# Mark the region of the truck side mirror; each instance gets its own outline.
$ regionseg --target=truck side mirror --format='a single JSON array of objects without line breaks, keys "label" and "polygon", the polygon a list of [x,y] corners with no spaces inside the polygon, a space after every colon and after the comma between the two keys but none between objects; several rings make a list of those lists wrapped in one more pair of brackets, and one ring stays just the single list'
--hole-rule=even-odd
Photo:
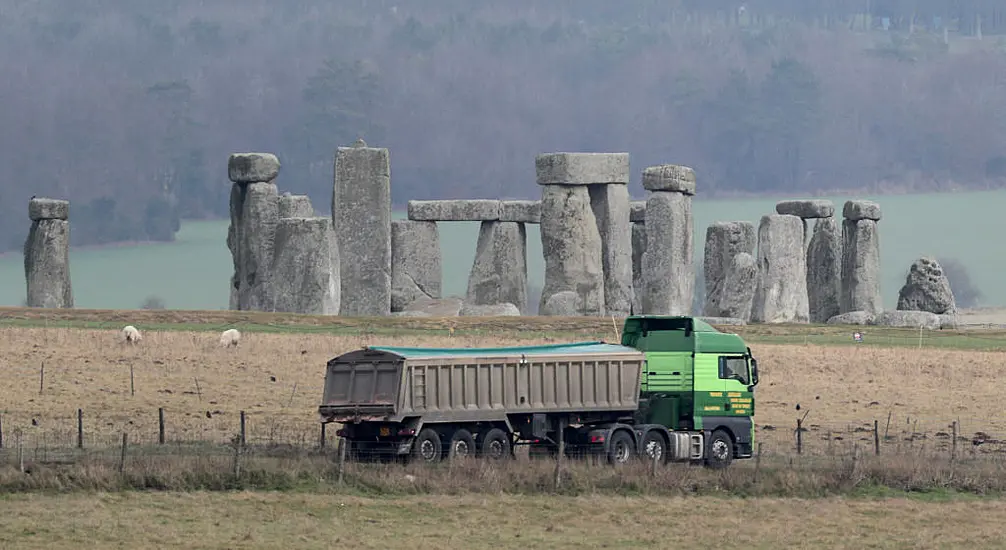
[{"label": "truck side mirror", "polygon": [[758,384],[758,364],[756,359],[751,358],[750,362],[751,380],[751,385],[754,386]]}]

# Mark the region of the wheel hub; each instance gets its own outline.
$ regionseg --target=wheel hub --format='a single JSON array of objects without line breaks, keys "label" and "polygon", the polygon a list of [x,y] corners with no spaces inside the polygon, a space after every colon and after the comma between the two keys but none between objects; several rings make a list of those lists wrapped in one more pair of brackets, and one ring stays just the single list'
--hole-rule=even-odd
[{"label": "wheel hub", "polygon": [[724,460],[728,458],[729,449],[726,442],[719,440],[713,443],[712,448],[712,453],[714,457],[720,460]]}]

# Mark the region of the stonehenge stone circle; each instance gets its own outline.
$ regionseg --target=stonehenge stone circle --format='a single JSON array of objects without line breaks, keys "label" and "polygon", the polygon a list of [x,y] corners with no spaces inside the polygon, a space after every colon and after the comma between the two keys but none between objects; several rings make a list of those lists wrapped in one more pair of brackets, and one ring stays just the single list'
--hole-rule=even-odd
[{"label": "stonehenge stone circle", "polygon": [[892,311],[885,311],[876,315],[873,324],[883,326],[909,328],[920,328],[930,330],[938,330],[942,327],[941,320],[941,316],[927,311],[911,311],[896,310]]},{"label": "stonehenge stone circle", "polygon": [[540,153],[536,158],[536,180],[539,185],[573,185],[628,184],[630,170],[628,153],[595,153],[573,152]]},{"label": "stonehenge stone circle", "polygon": [[632,224],[632,268],[633,294],[632,309],[633,313],[638,314],[643,311],[642,302],[645,286],[643,276],[643,257],[646,250],[646,228],[644,223],[633,222]]},{"label": "stonehenge stone circle", "polygon": [[279,219],[275,233],[275,247],[270,274],[271,285],[270,292],[274,311],[321,315],[339,315],[341,293],[338,246],[330,217],[288,217]]},{"label": "stonehenge stone circle", "polygon": [[758,266],[757,261],[753,255],[746,252],[740,252],[733,257],[730,264],[727,268],[722,287],[721,297],[718,306],[718,311],[722,314],[716,317],[734,318],[746,321],[751,319],[753,302],[758,280]]},{"label": "stonehenge stone circle", "polygon": [[[753,258],[757,237],[754,224],[746,221],[735,221],[733,222],[716,222],[707,227],[704,250],[703,271],[706,296],[703,309],[704,315],[715,317],[740,317],[736,313],[738,306],[750,312],[750,304],[744,307],[736,303],[737,297],[726,288],[726,280],[735,257],[742,252]],[[734,313],[723,313],[728,309]]]},{"label": "stonehenge stone circle", "polygon": [[501,202],[500,221],[539,224],[540,222],[541,202],[537,200],[505,200]]},{"label": "stonehenge stone circle", "polygon": [[630,222],[635,223],[645,223],[645,219],[646,201],[630,201]]},{"label": "stonehenge stone circle", "polygon": [[776,208],[776,214],[794,215],[803,219],[828,218],[834,216],[834,206],[832,202],[827,200],[785,200],[777,203]]},{"label": "stonehenge stone circle", "polygon": [[511,303],[505,303],[489,305],[472,305],[466,302],[460,308],[459,315],[463,316],[490,317],[497,316],[520,316],[521,312],[517,306]]},{"label": "stonehenge stone circle", "polygon": [[840,312],[839,299],[841,288],[841,274],[842,266],[841,235],[837,219],[832,216],[817,219],[814,224],[813,234],[807,249],[807,281],[810,322],[823,323]]},{"label": "stonehenge stone circle", "polygon": [[[232,255],[234,271],[231,281],[230,310],[244,310],[270,311],[272,307],[269,291],[269,272],[272,266],[275,232],[279,219],[278,205],[279,201],[277,185],[271,182],[233,182],[230,201],[231,223],[228,230],[227,243]],[[247,155],[232,155],[230,165],[234,164],[233,158]]]},{"label": "stonehenge stone circle", "polygon": [[828,319],[826,323],[828,324],[851,325],[873,325],[876,317],[873,313],[863,311],[853,311],[836,315]]},{"label": "stonehenge stone circle", "polygon": [[809,321],[809,311],[806,277],[806,259],[803,246],[803,221],[798,217],[790,215],[772,214],[762,216],[758,230],[758,281],[753,299],[751,321],[766,323],[804,323]]},{"label": "stonehenge stone circle", "polygon": [[230,156],[228,164],[228,173],[230,181],[234,183],[244,184],[260,182],[271,182],[277,178],[280,168],[280,161],[274,154],[266,153],[237,153]]},{"label": "stonehenge stone circle", "polygon": [[412,200],[408,202],[408,219],[418,221],[495,221],[500,219],[502,206],[502,201],[497,200],[478,199],[474,200],[436,200],[420,201]]},{"label": "stonehenge stone circle", "polygon": [[469,276],[465,304],[473,306],[491,306],[508,303],[517,307],[519,314],[525,314],[527,310],[527,245],[526,228],[522,222],[483,221],[480,228],[475,257]]},{"label": "stonehenge stone circle", "polygon": [[909,310],[930,312],[936,314],[952,314],[956,312],[956,306],[954,296],[948,279],[937,259],[930,257],[922,257],[914,262],[911,266],[904,285],[900,290],[897,305],[897,310]]},{"label": "stonehenge stone circle", "polygon": [[632,309],[633,288],[632,271],[632,230],[630,222],[630,209],[628,185],[620,184],[588,186],[590,198],[602,244],[602,268],[604,275],[605,314],[622,317],[629,314]]},{"label": "stonehenge stone circle", "polygon": [[441,299],[442,270],[439,235],[437,223],[432,221],[394,220],[391,224],[392,267],[391,272],[391,312],[404,311],[410,303],[420,299]]},{"label": "stonehenge stone circle", "polygon": [[315,217],[315,213],[309,197],[306,195],[293,195],[287,192],[279,196],[278,209],[278,215],[280,219],[287,218],[310,218]]},{"label": "stonehenge stone circle", "polygon": [[69,258],[70,229],[68,220],[69,212],[69,201],[44,198],[32,198],[29,202],[29,216],[32,222],[23,250],[26,282],[26,303],[28,307],[51,308],[74,308],[70,273]]},{"label": "stonehenge stone circle", "polygon": [[337,235],[341,264],[341,316],[387,316],[391,309],[391,217],[390,162],[388,149],[368,147],[361,138],[350,147],[339,147],[336,153],[332,208],[333,224]]},{"label": "stonehenge stone circle", "polygon": [[881,295],[880,249],[878,223],[881,215],[879,204],[867,201],[847,201],[843,209],[842,243],[842,265],[841,288],[839,303],[840,313],[855,311],[866,311],[877,315],[883,310]]},{"label": "stonehenge stone circle", "polygon": [[[545,266],[545,277],[539,309],[540,315],[570,315],[599,316],[604,314],[604,277],[602,261],[602,245],[587,187],[574,185],[549,185],[542,188],[542,212],[540,230]],[[567,309],[568,301],[554,302],[563,304],[562,312],[551,309],[552,295],[572,291],[578,298],[573,314]]]},{"label": "stonehenge stone circle", "polygon": [[659,165],[646,168],[643,172],[643,185],[649,192],[645,207],[646,250],[642,258],[643,282],[642,313],[653,315],[687,315],[691,313],[694,290],[695,276],[693,264],[693,224],[691,206],[691,196],[695,191],[695,177],[691,168],[673,165]]}]

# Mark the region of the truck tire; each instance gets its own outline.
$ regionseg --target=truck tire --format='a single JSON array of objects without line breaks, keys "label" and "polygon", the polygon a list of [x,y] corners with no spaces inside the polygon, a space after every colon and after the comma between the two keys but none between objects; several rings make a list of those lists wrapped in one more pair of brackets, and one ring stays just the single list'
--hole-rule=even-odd
[{"label": "truck tire", "polygon": [[618,465],[627,463],[636,455],[635,448],[635,443],[632,436],[624,430],[619,430],[613,433],[609,441],[607,456],[609,463]]},{"label": "truck tire", "polygon": [[651,463],[655,458],[659,464],[664,464],[667,460],[668,445],[666,441],[659,431],[655,430],[650,430],[644,437],[642,443],[641,455],[644,460]]},{"label": "truck tire", "polygon": [[448,456],[450,460],[464,459],[470,457],[474,457],[476,450],[475,441],[470,431],[466,429],[462,428],[456,431],[452,436],[448,450]]},{"label": "truck tire", "polygon": [[707,443],[705,462],[705,466],[714,469],[720,469],[725,468],[731,464],[733,456],[733,443],[732,439],[728,433],[721,429],[713,431]]},{"label": "truck tire", "polygon": [[510,439],[504,431],[498,428],[492,428],[482,438],[480,450],[481,456],[491,460],[501,460],[509,457],[512,452]]},{"label": "truck tire", "polygon": [[426,463],[434,463],[440,461],[442,457],[442,443],[439,434],[435,431],[429,428],[424,428],[417,436],[413,444],[412,455],[415,460]]}]

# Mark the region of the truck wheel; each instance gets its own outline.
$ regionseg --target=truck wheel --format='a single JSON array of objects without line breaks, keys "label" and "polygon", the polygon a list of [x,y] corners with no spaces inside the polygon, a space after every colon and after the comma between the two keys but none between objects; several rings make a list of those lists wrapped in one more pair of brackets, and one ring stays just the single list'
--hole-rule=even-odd
[{"label": "truck wheel", "polygon": [[482,456],[491,460],[501,460],[506,458],[511,455],[511,446],[509,438],[505,432],[498,428],[492,428],[483,437],[480,451]]},{"label": "truck wheel", "polygon": [[448,452],[448,457],[452,460],[457,460],[467,458],[475,454],[476,448],[474,439],[469,430],[461,428],[457,430],[452,436]]},{"label": "truck wheel", "polygon": [[413,444],[412,454],[414,458],[420,461],[428,463],[434,463],[439,461],[442,456],[442,445],[439,434],[435,431],[429,428],[421,430]]},{"label": "truck wheel", "polygon": [[733,457],[733,442],[729,434],[722,429],[718,429],[713,432],[708,441],[706,452],[705,465],[710,468],[717,469],[725,468],[730,465]]},{"label": "truck wheel", "polygon": [[643,458],[650,462],[654,460],[661,464],[665,463],[667,459],[667,443],[661,434],[655,430],[650,430],[644,437],[642,444]]},{"label": "truck wheel", "polygon": [[632,436],[627,432],[623,430],[619,430],[614,433],[609,441],[608,456],[608,461],[613,464],[626,464],[635,454],[635,445]]}]

